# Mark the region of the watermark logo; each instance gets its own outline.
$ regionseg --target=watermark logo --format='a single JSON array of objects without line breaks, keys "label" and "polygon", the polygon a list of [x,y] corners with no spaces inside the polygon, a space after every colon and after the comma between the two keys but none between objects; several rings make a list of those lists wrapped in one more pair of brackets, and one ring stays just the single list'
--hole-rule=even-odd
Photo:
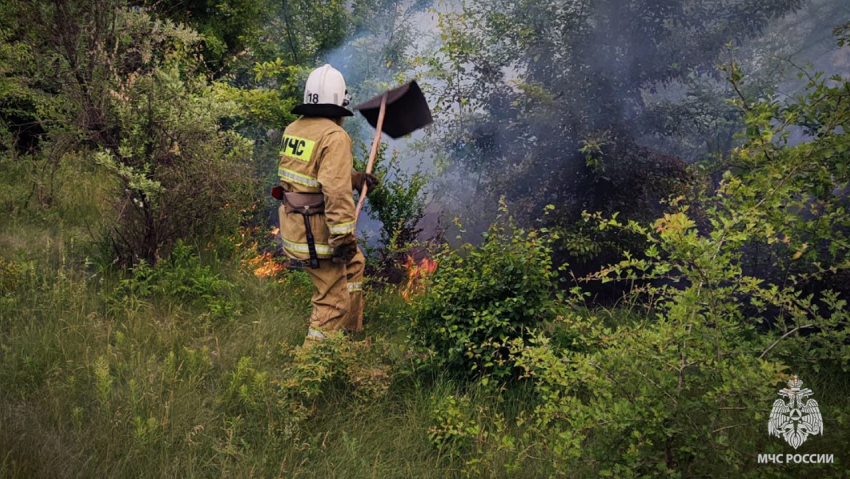
[{"label": "watermark logo", "polygon": [[806,441],[809,435],[822,434],[823,430],[822,418],[817,401],[807,398],[813,394],[812,390],[802,388],[803,382],[795,375],[787,384],[787,388],[781,389],[778,394],[788,400],[777,399],[773,405],[768,426],[769,436],[783,437],[787,443],[796,449]]},{"label": "watermark logo", "polygon": [[834,454],[758,454],[758,464],[834,464]]}]

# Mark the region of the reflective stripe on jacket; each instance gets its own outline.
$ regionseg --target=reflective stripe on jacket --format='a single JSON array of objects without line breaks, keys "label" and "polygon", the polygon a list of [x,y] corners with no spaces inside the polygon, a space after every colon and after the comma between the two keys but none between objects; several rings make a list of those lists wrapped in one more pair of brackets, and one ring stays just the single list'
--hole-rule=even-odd
[{"label": "reflective stripe on jacket", "polygon": [[[309,220],[315,241],[317,254],[321,258],[331,258],[334,247],[349,240],[355,229],[355,208],[351,184],[351,174],[353,163],[350,138],[343,128],[329,118],[301,117],[286,128],[281,141],[279,167],[278,172],[281,184],[286,191],[311,193],[322,192],[325,200],[325,213],[310,216]],[[297,213],[287,213],[280,207],[280,232],[284,250],[288,256],[306,261],[309,257],[303,217]]]}]

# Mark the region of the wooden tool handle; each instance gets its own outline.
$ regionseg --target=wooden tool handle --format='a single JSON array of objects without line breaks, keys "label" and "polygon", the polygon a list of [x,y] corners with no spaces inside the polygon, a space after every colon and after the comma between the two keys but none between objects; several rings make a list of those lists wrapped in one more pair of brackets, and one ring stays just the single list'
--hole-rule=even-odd
[{"label": "wooden tool handle", "polygon": [[[387,92],[382,97],[379,113],[378,120],[376,124],[376,131],[365,173],[370,174],[372,171],[377,152],[379,148],[382,135],[382,128],[385,114],[387,98]],[[359,215],[364,203],[367,194],[368,186],[365,181],[362,186],[359,199],[356,210],[355,222],[359,218]]]}]

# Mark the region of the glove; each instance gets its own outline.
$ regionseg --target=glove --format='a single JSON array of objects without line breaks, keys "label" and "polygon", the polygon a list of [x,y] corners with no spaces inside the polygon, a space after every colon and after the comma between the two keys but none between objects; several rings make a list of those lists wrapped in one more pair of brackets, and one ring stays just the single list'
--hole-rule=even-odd
[{"label": "glove", "polygon": [[362,192],[362,185],[365,183],[368,188],[367,195],[372,191],[374,191],[380,184],[380,179],[376,176],[370,173],[358,172],[354,171],[352,174],[352,189],[360,193]]},{"label": "glove", "polygon": [[332,259],[334,263],[346,264],[352,260],[357,253],[357,244],[355,239],[352,236],[349,240],[335,247],[333,251]]}]

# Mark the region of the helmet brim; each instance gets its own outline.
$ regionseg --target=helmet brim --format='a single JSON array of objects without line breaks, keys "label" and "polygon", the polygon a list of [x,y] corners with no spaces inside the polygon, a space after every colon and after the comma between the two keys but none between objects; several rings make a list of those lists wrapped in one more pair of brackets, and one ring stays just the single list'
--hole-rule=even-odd
[{"label": "helmet brim", "polygon": [[330,104],[301,104],[292,109],[292,113],[305,116],[321,117],[330,118],[349,117],[354,115],[353,112],[341,106]]}]

